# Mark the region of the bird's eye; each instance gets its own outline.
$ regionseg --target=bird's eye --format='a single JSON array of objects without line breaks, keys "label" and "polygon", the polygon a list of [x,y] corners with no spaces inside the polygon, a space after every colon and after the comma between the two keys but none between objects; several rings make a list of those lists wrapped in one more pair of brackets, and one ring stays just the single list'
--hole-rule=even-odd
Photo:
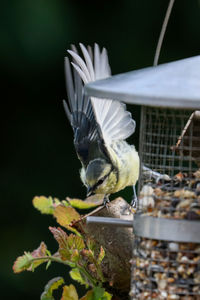
[{"label": "bird's eye", "polygon": [[105,180],[101,179],[98,181],[98,185],[101,185],[104,181]]}]

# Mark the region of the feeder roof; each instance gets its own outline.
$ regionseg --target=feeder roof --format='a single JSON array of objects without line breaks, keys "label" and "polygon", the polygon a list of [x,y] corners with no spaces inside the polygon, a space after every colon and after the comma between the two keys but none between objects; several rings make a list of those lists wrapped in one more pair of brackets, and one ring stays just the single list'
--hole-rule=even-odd
[{"label": "feeder roof", "polygon": [[85,93],[90,96],[94,96],[100,98],[105,98],[118,100],[126,103],[160,107],[183,108],[200,108],[200,56],[196,56],[172,62],[159,65],[155,67],[150,67],[117,75],[112,76],[108,78],[90,83],[85,86]]}]

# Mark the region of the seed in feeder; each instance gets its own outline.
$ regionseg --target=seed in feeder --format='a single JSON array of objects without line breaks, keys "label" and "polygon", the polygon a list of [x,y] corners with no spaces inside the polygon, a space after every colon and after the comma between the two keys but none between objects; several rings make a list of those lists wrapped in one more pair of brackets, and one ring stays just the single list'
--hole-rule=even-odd
[{"label": "seed in feeder", "polygon": [[141,209],[147,207],[147,208],[149,207],[153,208],[155,204],[154,201],[153,197],[151,196],[143,196],[145,197],[141,198],[139,204]]},{"label": "seed in feeder", "polygon": [[198,182],[196,186],[196,191],[199,192],[200,192],[200,183]]},{"label": "seed in feeder", "polygon": [[193,200],[191,199],[187,199],[183,201],[182,201],[177,205],[177,209],[184,209],[189,207]]},{"label": "seed in feeder", "polygon": [[161,291],[160,295],[160,299],[166,299],[168,295],[166,291]]},{"label": "seed in feeder", "polygon": [[191,204],[190,208],[193,209],[200,209],[200,203],[196,202],[195,202],[191,203]]},{"label": "seed in feeder", "polygon": [[145,243],[146,249],[152,249],[152,241],[150,240],[146,241],[144,241]]},{"label": "seed in feeder", "polygon": [[196,284],[200,284],[200,273],[198,272],[199,273],[194,273],[194,281]]},{"label": "seed in feeder", "polygon": [[182,251],[187,250],[185,251],[190,250],[195,250],[196,253],[196,244],[192,243],[180,243],[180,250]]},{"label": "seed in feeder", "polygon": [[182,181],[184,178],[185,177],[183,173],[181,172],[180,172],[174,176],[174,179],[176,179],[180,181]]},{"label": "seed in feeder", "polygon": [[180,200],[179,198],[173,198],[172,203],[171,201],[171,206],[175,208],[178,204],[179,204]]},{"label": "seed in feeder", "polygon": [[176,291],[176,285],[169,285],[168,288],[168,290],[170,294],[174,294]]},{"label": "seed in feeder", "polygon": [[169,296],[168,294],[167,300],[179,300],[180,298],[180,296],[175,294],[170,294]]},{"label": "seed in feeder", "polygon": [[147,298],[151,296],[151,293],[149,292],[144,292],[140,295],[142,296],[141,299],[141,300],[145,299],[149,299],[151,298]]},{"label": "seed in feeder", "polygon": [[182,189],[180,190],[176,190],[174,193],[174,197],[183,198],[196,198],[196,196],[194,192],[188,190]]},{"label": "seed in feeder", "polygon": [[187,211],[186,218],[186,219],[191,220],[200,220],[200,214],[199,214],[194,211],[189,211],[188,213]]},{"label": "seed in feeder", "polygon": [[186,272],[188,276],[192,275],[194,272],[195,268],[193,267],[189,267]]},{"label": "seed in feeder", "polygon": [[200,178],[200,169],[199,169],[194,173],[193,174],[196,178]]},{"label": "seed in feeder", "polygon": [[165,194],[164,190],[163,192],[161,188],[155,188],[154,190],[154,194],[158,197],[160,197],[164,195],[165,195]]},{"label": "seed in feeder", "polygon": [[199,293],[200,295],[200,286],[198,285],[197,285],[193,287],[192,291],[195,293]]},{"label": "seed in feeder", "polygon": [[164,268],[161,266],[155,264],[150,266],[149,265],[148,272],[148,273],[155,272],[161,272],[159,273],[164,272]]},{"label": "seed in feeder", "polygon": [[167,286],[167,281],[165,280],[160,280],[158,283],[158,288],[162,290],[165,290]]},{"label": "seed in feeder", "polygon": [[169,246],[169,250],[173,252],[177,252],[179,249],[179,244],[178,243],[170,242],[168,248]]},{"label": "seed in feeder", "polygon": [[177,270],[179,274],[181,274],[185,273],[186,270],[184,265],[180,265]]},{"label": "seed in feeder", "polygon": [[180,260],[181,262],[188,263],[189,261],[188,257],[186,256],[182,256]]},{"label": "seed in feeder", "polygon": [[175,282],[175,278],[171,277],[169,277],[168,279],[167,277],[167,282],[170,283],[174,283]]},{"label": "seed in feeder", "polygon": [[140,193],[141,196],[150,196],[154,194],[154,189],[149,185],[144,185]]}]

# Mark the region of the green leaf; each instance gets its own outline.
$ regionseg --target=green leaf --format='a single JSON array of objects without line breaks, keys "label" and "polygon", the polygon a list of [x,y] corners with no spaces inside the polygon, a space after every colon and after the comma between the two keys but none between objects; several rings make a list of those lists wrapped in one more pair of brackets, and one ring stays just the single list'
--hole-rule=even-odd
[{"label": "green leaf", "polygon": [[64,285],[64,279],[61,277],[57,277],[55,278],[54,278],[48,282],[44,289],[44,291],[41,296],[40,299],[41,300],[53,300],[55,299],[52,294],[54,290],[58,289],[58,287],[60,287],[63,283]]},{"label": "green leaf", "polygon": [[85,245],[82,237],[74,235],[75,234],[70,234],[67,240],[67,244],[70,249],[76,249],[80,251],[81,250],[85,248]]},{"label": "green leaf", "polygon": [[51,263],[51,261],[49,260],[46,265],[46,270],[50,267]]},{"label": "green leaf", "polygon": [[78,295],[75,287],[71,284],[68,286],[64,286],[63,288],[63,292],[61,300],[78,300]]},{"label": "green leaf", "polygon": [[94,295],[93,298],[95,300],[110,300],[112,297],[112,295],[106,292],[105,293],[105,289],[100,287],[95,287],[93,290]]},{"label": "green leaf", "polygon": [[102,300],[111,300],[112,299],[112,295],[110,293],[106,292],[105,292],[103,296]]},{"label": "green leaf", "polygon": [[60,248],[64,248],[67,247],[67,242],[68,236],[66,232],[64,231],[59,227],[58,228],[54,227],[49,227],[49,229],[52,233],[54,237],[58,243]]},{"label": "green leaf", "polygon": [[107,292],[104,291],[106,290],[100,287],[95,287],[95,288],[87,292],[85,296],[84,296],[79,300],[110,300],[112,299],[112,295]]},{"label": "green leaf", "polygon": [[97,259],[97,263],[100,265],[102,261],[105,256],[105,252],[102,246],[101,246],[99,255]]},{"label": "green leaf", "polygon": [[84,201],[80,199],[73,199],[67,198],[68,203],[69,202],[72,207],[80,209],[89,209],[95,207],[99,205],[99,203],[91,202],[86,200]]},{"label": "green leaf", "polygon": [[33,261],[30,267],[30,268],[26,269],[29,271],[35,271],[33,270],[41,264],[47,261],[48,260],[42,258],[47,255],[47,251],[48,251],[46,246],[44,242],[41,242],[40,246],[37,249],[32,252],[31,253],[32,258],[41,258],[41,260],[39,260]]},{"label": "green leaf", "polygon": [[[46,246],[44,242],[41,242],[40,246],[37,249],[30,253],[31,252],[24,252],[24,255],[19,257],[18,257],[13,266],[13,269],[14,273],[19,273],[25,270],[30,271],[32,271],[41,264],[47,261],[46,256],[46,251],[48,251]],[[40,259],[36,259],[38,260],[34,261],[35,258],[42,258]],[[45,258],[45,259],[43,258],[44,256]]]},{"label": "green leaf", "polygon": [[73,268],[69,273],[72,279],[78,282],[83,285],[87,285],[87,283],[83,277],[82,276],[78,268]]},{"label": "green leaf", "polygon": [[[70,254],[70,261],[75,262],[77,262],[79,260],[80,256],[80,251],[84,249],[85,245],[84,242],[82,238],[73,234],[70,234],[67,240],[67,248]],[[63,252],[62,253],[63,255]]]},{"label": "green leaf", "polygon": [[85,296],[84,296],[79,300],[93,300],[94,299],[93,296],[94,295],[93,290],[91,290],[87,292]]},{"label": "green leaf", "polygon": [[54,208],[54,203],[52,197],[48,197],[48,198],[44,196],[37,196],[33,198],[33,206],[37,209],[43,214],[53,214]]},{"label": "green leaf", "polygon": [[44,293],[42,293],[41,296],[41,298],[39,299],[44,300],[54,300],[56,299],[52,296],[49,296]]},{"label": "green leaf", "polygon": [[76,249],[72,251],[71,258],[70,257],[71,262],[75,262],[74,263],[79,261],[80,256],[78,250]]},{"label": "green leaf", "polygon": [[13,269],[14,273],[19,273],[23,271],[28,269],[31,266],[33,257],[32,256],[30,252],[24,252],[24,255],[17,258],[15,262],[14,261]]},{"label": "green leaf", "polygon": [[59,253],[62,260],[69,260],[71,256],[71,253],[70,253],[67,241],[68,237],[67,233],[64,231],[59,227],[58,228],[54,227],[49,227],[49,229],[52,233],[57,242],[58,242],[59,246]]},{"label": "green leaf", "polygon": [[83,259],[86,259],[91,262],[94,262],[94,252],[92,250],[84,249],[81,251],[81,256],[85,258]]},{"label": "green leaf", "polygon": [[50,231],[53,233],[54,237],[57,241],[59,245],[59,253],[62,260],[69,260],[72,262],[77,262],[79,259],[79,253],[85,246],[83,239],[77,235],[71,234],[69,236],[59,227],[57,228],[53,227],[49,227]]},{"label": "green leaf", "polygon": [[97,247],[96,242],[93,238],[89,237],[88,236],[86,243],[87,246],[90,251],[91,249],[92,253],[96,248]]},{"label": "green leaf", "polygon": [[103,296],[105,291],[103,288],[99,287],[95,287],[93,290],[94,296],[94,300],[98,300],[102,299]]},{"label": "green leaf", "polygon": [[63,205],[59,205],[54,209],[54,213],[53,214],[59,224],[64,227],[80,236],[80,234],[76,229],[72,227],[72,221],[75,221],[80,219],[80,216],[78,212],[72,207],[67,207]]}]

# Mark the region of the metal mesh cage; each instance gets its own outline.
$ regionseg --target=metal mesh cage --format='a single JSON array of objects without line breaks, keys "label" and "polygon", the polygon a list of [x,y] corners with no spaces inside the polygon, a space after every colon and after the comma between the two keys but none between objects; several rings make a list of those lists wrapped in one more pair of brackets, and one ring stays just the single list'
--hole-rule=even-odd
[{"label": "metal mesh cage", "polygon": [[[187,110],[183,110],[143,107],[142,112],[140,147],[141,160],[144,165],[155,171],[172,176],[179,172],[191,172],[197,170],[197,162],[200,161],[200,157],[193,157],[193,153],[195,150],[200,152],[200,126],[200,119],[196,118],[196,124],[193,124],[195,119],[191,117],[193,111]],[[189,126],[187,126],[188,130],[185,132],[186,126],[188,121],[191,121]],[[182,135],[182,140],[178,147],[177,143],[179,142]],[[199,141],[199,148],[196,144],[196,141]],[[140,180],[144,180],[144,176],[142,176]],[[183,135],[184,130],[185,135]]]},{"label": "metal mesh cage", "polygon": [[200,115],[198,111],[194,112],[189,110],[177,110],[143,107],[141,124],[140,151],[141,166],[140,189],[140,209],[150,215],[158,217],[165,217],[180,219],[200,219],[199,210],[200,201],[199,197],[200,193],[200,171],[199,167],[200,157]]},{"label": "metal mesh cage", "polygon": [[181,300],[200,299],[200,275],[199,271],[200,247],[197,243],[178,243],[142,238],[138,238],[134,253],[135,256],[133,270],[133,287],[131,291],[133,298],[142,300],[147,299],[169,299],[167,300],[177,299]]},{"label": "metal mesh cage", "polygon": [[140,143],[141,174],[139,185],[139,209],[136,215],[134,228],[136,236],[132,263],[133,267],[131,295],[133,299],[178,299],[183,300],[200,299],[200,241],[199,237],[200,223],[200,113],[196,111],[177,109],[168,109],[149,107],[142,107]]}]

